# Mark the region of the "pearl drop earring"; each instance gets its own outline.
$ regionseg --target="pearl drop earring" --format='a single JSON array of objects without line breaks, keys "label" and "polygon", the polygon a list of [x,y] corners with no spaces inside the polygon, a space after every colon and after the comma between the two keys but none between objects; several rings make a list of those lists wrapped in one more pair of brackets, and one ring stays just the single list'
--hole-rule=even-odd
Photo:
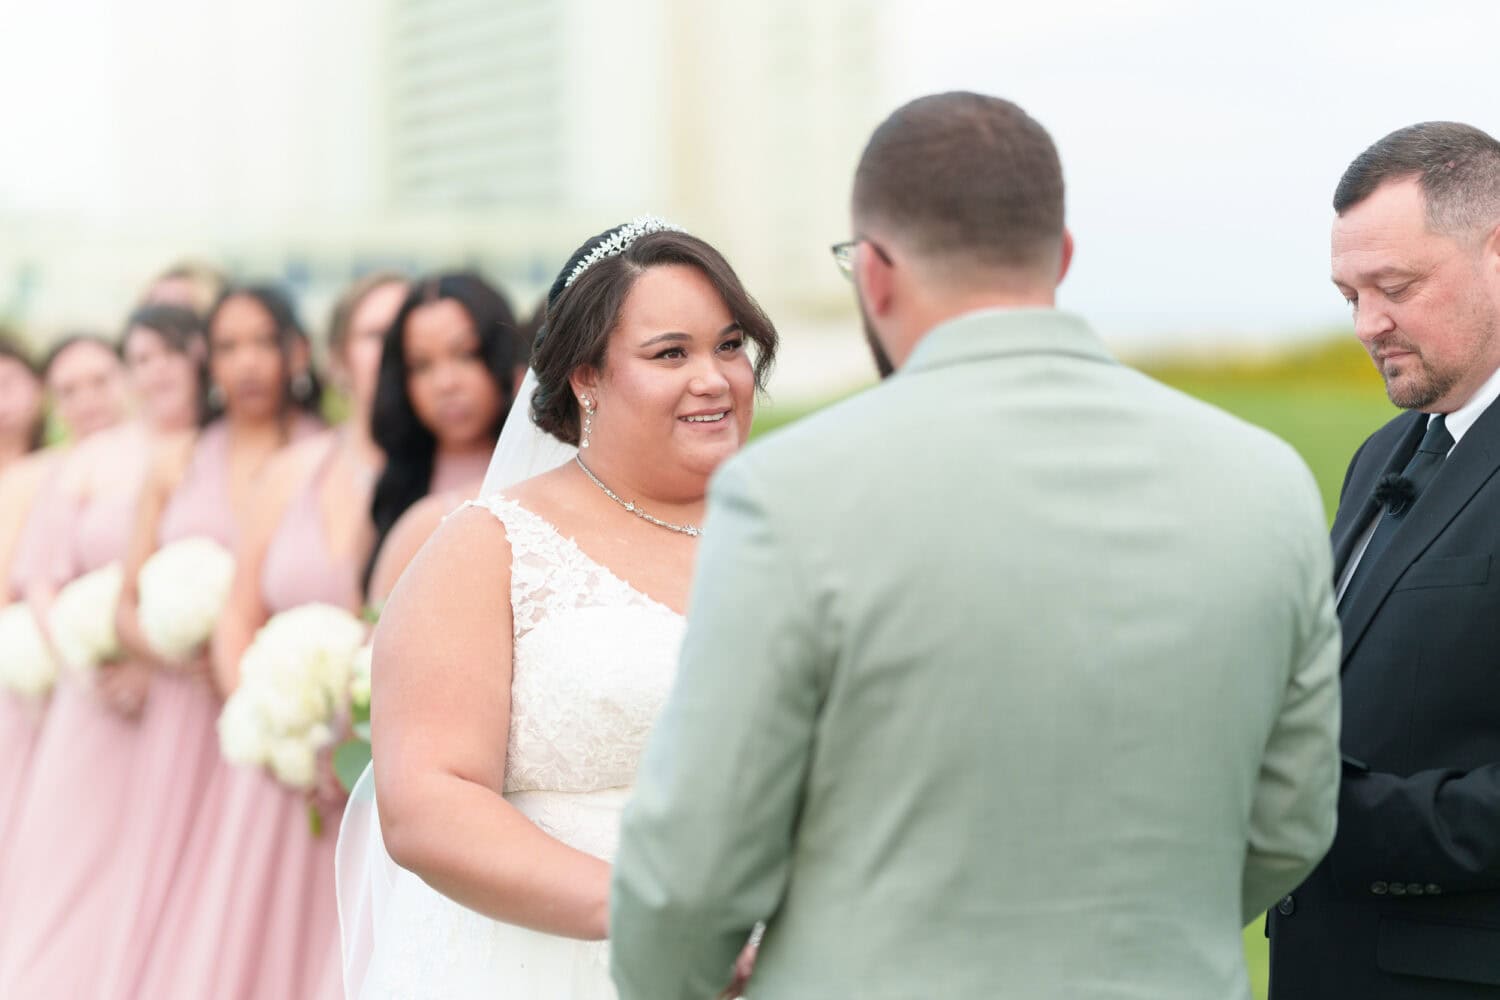
[{"label": "pearl drop earring", "polygon": [[585,450],[589,447],[592,424],[592,419],[595,409],[590,399],[586,396],[580,396],[580,403],[584,411],[584,420],[580,442],[580,448]]}]

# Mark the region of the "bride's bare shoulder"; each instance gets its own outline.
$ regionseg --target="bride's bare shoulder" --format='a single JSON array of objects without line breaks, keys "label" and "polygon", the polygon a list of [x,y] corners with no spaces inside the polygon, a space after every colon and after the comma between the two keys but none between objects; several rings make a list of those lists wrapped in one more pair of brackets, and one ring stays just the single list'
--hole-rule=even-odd
[{"label": "bride's bare shoulder", "polygon": [[583,486],[583,479],[570,461],[557,468],[507,488],[500,496],[502,500],[515,503],[563,534],[573,536],[582,522],[586,522],[587,501],[593,497]]},{"label": "bride's bare shoulder", "polygon": [[417,589],[448,593],[476,586],[487,592],[499,586],[499,593],[505,593],[509,572],[509,547],[502,523],[481,505],[464,505],[461,497],[448,504],[430,496],[409,509],[397,523],[376,561],[368,595],[371,603],[382,604],[417,585]]},{"label": "bride's bare shoulder", "polygon": [[540,514],[555,504],[560,494],[567,495],[572,477],[571,463],[559,467],[506,488],[500,495]]}]

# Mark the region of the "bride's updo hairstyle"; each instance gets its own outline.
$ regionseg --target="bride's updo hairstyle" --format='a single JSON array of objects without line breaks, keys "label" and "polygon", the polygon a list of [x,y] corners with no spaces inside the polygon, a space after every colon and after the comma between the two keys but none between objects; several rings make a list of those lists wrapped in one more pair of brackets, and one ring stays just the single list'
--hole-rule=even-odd
[{"label": "bride's updo hairstyle", "polygon": [[588,240],[573,253],[549,291],[544,322],[534,342],[531,363],[538,385],[532,399],[531,418],[539,428],[568,444],[577,445],[580,438],[580,411],[569,377],[582,366],[604,371],[609,336],[618,324],[622,307],[637,278],[652,266],[685,265],[696,268],[712,283],[746,338],[756,345],[754,365],[757,391],[763,391],[774,360],[779,338],[774,327],[721,254],[701,239],[670,229],[639,236],[620,253],[597,260],[578,273],[578,266],[627,226],[617,226]]}]

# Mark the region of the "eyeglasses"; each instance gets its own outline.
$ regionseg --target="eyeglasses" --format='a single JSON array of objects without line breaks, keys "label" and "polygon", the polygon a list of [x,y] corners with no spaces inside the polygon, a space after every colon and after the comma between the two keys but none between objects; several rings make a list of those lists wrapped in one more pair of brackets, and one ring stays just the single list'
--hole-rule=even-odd
[{"label": "eyeglasses", "polygon": [[853,277],[855,258],[855,251],[860,242],[869,244],[878,257],[889,266],[893,263],[888,254],[877,244],[873,241],[863,237],[857,237],[852,240],[838,243],[831,246],[830,250],[837,265],[844,276],[852,281]]}]

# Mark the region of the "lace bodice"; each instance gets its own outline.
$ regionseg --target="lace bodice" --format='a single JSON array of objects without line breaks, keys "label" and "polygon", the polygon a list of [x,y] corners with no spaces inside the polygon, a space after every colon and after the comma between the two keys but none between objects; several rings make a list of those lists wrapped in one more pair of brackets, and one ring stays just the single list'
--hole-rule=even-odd
[{"label": "lace bodice", "polygon": [[[504,798],[548,834],[578,850],[612,861],[618,845],[621,817],[649,731],[661,710],[674,676],[684,625],[682,617],[630,587],[541,518],[501,494],[467,504],[488,510],[504,525],[512,552],[511,593],[514,627],[510,724]],[[387,859],[368,879],[369,916],[342,916],[347,928],[369,920],[369,945],[345,941],[346,955],[370,955],[368,969],[351,972],[350,994],[365,1000],[462,1000],[496,997],[545,997],[560,1000],[614,1000],[606,943],[555,937],[490,919],[461,905],[388,860],[376,823],[372,848],[367,834],[351,833],[347,814],[343,836],[364,844],[369,857]]]},{"label": "lace bodice", "polygon": [[512,552],[511,595],[514,629],[511,718],[507,750],[505,793],[548,792],[590,792],[631,786],[647,736],[664,703],[674,675],[684,624],[681,616],[630,587],[540,517],[500,494],[469,505],[485,508],[504,524]]}]

